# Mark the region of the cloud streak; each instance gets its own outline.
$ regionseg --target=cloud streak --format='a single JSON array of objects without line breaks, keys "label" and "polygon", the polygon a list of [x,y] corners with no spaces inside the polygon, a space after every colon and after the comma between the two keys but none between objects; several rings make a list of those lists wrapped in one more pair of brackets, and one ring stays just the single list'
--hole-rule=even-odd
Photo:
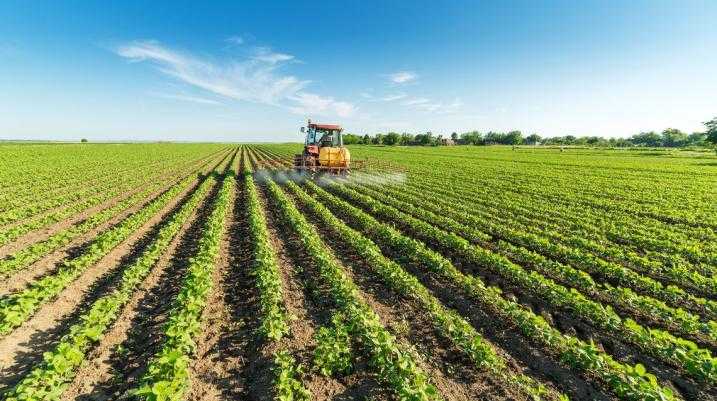
[{"label": "cloud streak", "polygon": [[173,78],[190,85],[229,99],[283,107],[295,112],[300,110],[302,114],[323,113],[331,113],[341,116],[349,116],[356,107],[348,103],[336,100],[332,97],[317,95],[303,91],[311,82],[280,72],[281,67],[295,60],[294,56],[288,54],[275,52],[267,47],[256,47],[246,60],[217,63],[201,59],[191,54],[171,49],[155,41],[137,41],[117,47],[116,51],[118,55],[127,59],[131,62],[146,62],[154,65],[157,70]]},{"label": "cloud streak", "polygon": [[405,84],[414,81],[418,79],[418,75],[414,72],[410,71],[400,71],[387,75],[390,81],[395,84]]},{"label": "cloud streak", "polygon": [[412,98],[402,102],[402,105],[414,108],[415,109],[438,114],[450,114],[458,111],[463,106],[463,102],[459,99],[455,99],[452,103],[434,102],[427,98],[422,97],[420,98]]},{"label": "cloud streak", "polygon": [[365,92],[360,95],[369,101],[376,102],[391,102],[399,100],[407,97],[408,96],[404,93],[392,94],[386,95],[382,97],[374,97],[371,93]]},{"label": "cloud streak", "polygon": [[211,99],[204,98],[195,96],[182,95],[178,95],[159,93],[150,93],[151,96],[167,99],[183,101],[202,104],[215,105],[221,105],[222,103],[218,101]]},{"label": "cloud streak", "polygon": [[315,94],[302,92],[291,98],[297,105],[290,107],[290,111],[296,114],[307,115],[311,114],[320,115],[330,115],[334,114],[340,117],[349,117],[353,115],[356,110],[355,106],[347,102],[337,101],[330,97],[324,97]]}]

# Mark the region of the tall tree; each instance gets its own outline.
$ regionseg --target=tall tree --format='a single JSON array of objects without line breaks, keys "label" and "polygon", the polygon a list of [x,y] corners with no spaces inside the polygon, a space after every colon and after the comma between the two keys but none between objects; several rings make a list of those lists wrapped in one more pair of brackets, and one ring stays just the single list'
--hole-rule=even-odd
[{"label": "tall tree", "polygon": [[535,145],[541,141],[542,139],[539,135],[534,133],[526,137],[525,140],[526,143],[529,144]]},{"label": "tall tree", "polygon": [[394,145],[398,144],[401,138],[400,134],[399,134],[395,132],[389,132],[383,139],[383,144],[388,145]]},{"label": "tall tree", "polygon": [[686,144],[688,139],[686,134],[678,129],[672,128],[666,128],[662,133],[662,145],[666,147],[680,147]]},{"label": "tall tree", "polygon": [[706,134],[707,136],[706,140],[711,143],[717,145],[717,117],[716,117],[711,120],[703,124],[706,126],[707,130]]}]

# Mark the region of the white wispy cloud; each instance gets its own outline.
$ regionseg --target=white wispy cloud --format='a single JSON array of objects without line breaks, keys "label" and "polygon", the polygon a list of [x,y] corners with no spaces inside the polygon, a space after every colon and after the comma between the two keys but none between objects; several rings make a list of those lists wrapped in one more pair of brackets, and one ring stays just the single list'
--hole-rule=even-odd
[{"label": "white wispy cloud", "polygon": [[340,117],[349,117],[353,115],[356,110],[355,106],[347,102],[337,101],[331,97],[325,97],[311,93],[301,92],[290,98],[298,104],[289,108],[296,114],[309,115],[307,114],[324,115],[330,115],[334,114]]},{"label": "white wispy cloud", "polygon": [[408,96],[403,93],[393,94],[389,94],[381,97],[377,97],[367,92],[361,92],[361,96],[366,99],[373,102],[391,102],[399,100]]},{"label": "white wispy cloud", "polygon": [[463,106],[463,102],[459,99],[455,99],[454,101],[449,103],[436,102],[424,97],[419,98],[412,98],[402,102],[402,105],[433,113],[444,114],[448,114],[456,112]]},{"label": "white wispy cloud", "polygon": [[380,100],[388,102],[399,100],[404,98],[408,95],[404,94],[392,94],[394,95],[389,95],[385,96]]},{"label": "white wispy cloud", "polygon": [[292,60],[294,59],[294,56],[288,54],[273,52],[270,48],[266,47],[255,47],[255,55],[251,58],[258,61],[265,62],[271,64],[275,64]]},{"label": "white wispy cloud", "polygon": [[183,101],[197,103],[202,104],[219,105],[223,104],[221,102],[211,99],[196,96],[192,96],[179,94],[174,94],[158,93],[150,92],[149,94],[152,96],[166,99]]},{"label": "white wispy cloud", "polygon": [[390,81],[395,84],[403,84],[408,83],[417,80],[419,75],[414,72],[410,71],[400,71],[387,75]]},{"label": "white wispy cloud", "polygon": [[412,98],[407,100],[402,103],[405,106],[411,106],[425,104],[430,102],[430,100],[426,98]]},{"label": "white wispy cloud", "polygon": [[241,36],[231,36],[226,39],[226,43],[227,42],[234,45],[241,45],[245,43],[245,39]]},{"label": "white wispy cloud", "polygon": [[281,67],[296,60],[293,55],[275,52],[267,47],[257,47],[246,60],[218,63],[205,60],[188,53],[171,49],[155,41],[137,41],[115,48],[116,53],[132,62],[150,62],[161,72],[182,82],[226,98],[284,107],[293,111],[301,109],[304,114],[321,113],[333,113],[340,116],[350,115],[355,108],[352,104],[336,100],[332,97],[318,95],[304,91],[311,81],[280,73]]}]

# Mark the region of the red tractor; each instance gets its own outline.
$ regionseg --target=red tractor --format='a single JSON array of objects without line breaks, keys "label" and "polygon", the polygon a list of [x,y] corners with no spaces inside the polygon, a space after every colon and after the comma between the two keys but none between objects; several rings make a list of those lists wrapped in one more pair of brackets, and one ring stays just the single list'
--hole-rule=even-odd
[{"label": "red tractor", "polygon": [[306,134],[303,153],[294,155],[294,168],[298,171],[325,172],[338,175],[347,175],[351,168],[350,152],[343,144],[342,128],[338,125],[332,124],[313,123],[308,119],[307,127],[301,127],[301,132]]}]

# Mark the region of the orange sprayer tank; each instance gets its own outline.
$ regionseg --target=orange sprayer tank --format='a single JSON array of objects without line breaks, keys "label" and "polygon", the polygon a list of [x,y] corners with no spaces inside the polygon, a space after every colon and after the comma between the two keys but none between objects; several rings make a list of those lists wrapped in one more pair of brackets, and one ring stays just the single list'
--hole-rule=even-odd
[{"label": "orange sprayer tank", "polygon": [[327,167],[348,167],[350,162],[350,153],[347,148],[329,147],[321,147],[319,153],[319,165]]}]

